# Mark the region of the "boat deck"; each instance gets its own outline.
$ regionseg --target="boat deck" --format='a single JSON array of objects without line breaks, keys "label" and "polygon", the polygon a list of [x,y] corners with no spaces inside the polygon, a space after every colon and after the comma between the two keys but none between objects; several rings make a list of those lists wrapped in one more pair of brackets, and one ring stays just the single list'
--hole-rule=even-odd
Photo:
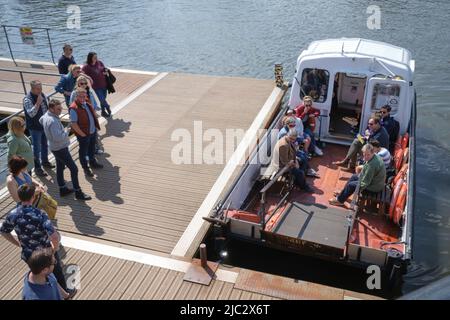
[{"label": "boat deck", "polygon": [[[318,157],[314,157],[310,163],[311,167],[319,173],[320,178],[307,178],[308,183],[313,187],[314,193],[310,194],[294,189],[289,199],[291,203],[296,202],[304,204],[313,204],[321,208],[326,211],[331,208],[328,212],[338,218],[338,211],[349,212],[352,198],[350,197],[345,204],[345,208],[332,206],[329,205],[328,200],[334,197],[333,192],[342,190],[352,174],[346,171],[341,167],[332,164],[332,162],[340,160],[345,157],[348,147],[331,144],[327,144],[323,150],[325,155]],[[380,249],[383,241],[388,242],[398,241],[401,232],[400,228],[384,217],[375,214],[364,212],[360,212],[357,216],[351,236],[351,242],[360,245]],[[283,214],[287,205],[277,212],[267,224],[266,230],[274,231],[272,229]],[[277,204],[280,199],[279,195],[271,195],[267,198],[268,212],[274,210]],[[255,207],[251,211],[256,212],[259,208],[259,203],[255,203]],[[403,249],[400,244],[397,249]]]}]

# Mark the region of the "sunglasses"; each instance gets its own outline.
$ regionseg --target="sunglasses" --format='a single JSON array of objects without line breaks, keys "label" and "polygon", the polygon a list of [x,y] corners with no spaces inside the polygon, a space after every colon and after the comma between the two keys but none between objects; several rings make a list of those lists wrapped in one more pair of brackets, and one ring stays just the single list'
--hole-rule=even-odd
[{"label": "sunglasses", "polygon": [[78,84],[83,85],[87,85],[87,83],[85,82],[81,82]]},{"label": "sunglasses", "polygon": [[371,126],[375,125],[375,123],[368,123],[369,126]]}]

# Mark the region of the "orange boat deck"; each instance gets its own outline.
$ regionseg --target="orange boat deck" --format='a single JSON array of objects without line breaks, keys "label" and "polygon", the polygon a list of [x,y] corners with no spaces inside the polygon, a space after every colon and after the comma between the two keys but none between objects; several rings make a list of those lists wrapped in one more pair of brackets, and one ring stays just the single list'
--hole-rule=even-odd
[{"label": "orange boat deck", "polygon": [[[344,169],[331,163],[344,158],[348,147],[329,144],[324,148],[324,155],[321,157],[314,157],[310,162],[310,166],[319,173],[320,178],[307,178],[308,183],[314,188],[314,194],[306,193],[294,189],[288,199],[289,202],[310,203],[320,204],[326,207],[330,207],[328,200],[333,198],[333,192],[344,188],[346,181],[350,178],[352,174],[341,169]],[[363,246],[379,249],[387,249],[383,246],[383,242],[393,242],[398,241],[401,233],[400,227],[384,217],[379,215],[360,211],[354,224],[351,236],[351,243]],[[280,199],[279,194],[269,194],[266,199],[266,212],[272,213]],[[266,226],[266,230],[271,230],[274,225],[284,211],[284,206],[277,211],[279,212],[270,219]],[[346,208],[336,207],[340,210],[350,210],[351,197],[345,204]],[[250,211],[257,212],[260,204],[257,201]],[[402,251],[403,251],[403,245],[388,245]]]}]

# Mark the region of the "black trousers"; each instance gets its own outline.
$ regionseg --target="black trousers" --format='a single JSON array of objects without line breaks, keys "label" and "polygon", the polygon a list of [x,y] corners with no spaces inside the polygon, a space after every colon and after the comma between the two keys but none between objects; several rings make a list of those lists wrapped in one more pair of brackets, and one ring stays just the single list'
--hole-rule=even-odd
[{"label": "black trousers", "polygon": [[54,267],[53,273],[55,276],[59,285],[66,291],[67,291],[67,287],[66,280],[64,274],[60,257],[58,253],[59,252],[55,252],[54,257],[55,255],[56,263]]}]

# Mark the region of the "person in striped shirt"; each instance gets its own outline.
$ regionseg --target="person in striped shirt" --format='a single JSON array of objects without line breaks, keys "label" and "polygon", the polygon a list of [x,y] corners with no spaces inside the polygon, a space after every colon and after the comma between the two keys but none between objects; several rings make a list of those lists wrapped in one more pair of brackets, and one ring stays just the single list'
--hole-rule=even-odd
[{"label": "person in striped shirt", "polygon": [[[391,155],[388,149],[381,147],[379,141],[375,139],[371,139],[369,142],[374,148],[375,153],[383,160],[386,169],[390,168],[392,159]],[[361,165],[360,165],[356,167],[355,171],[358,175],[361,171],[363,166]]]}]

